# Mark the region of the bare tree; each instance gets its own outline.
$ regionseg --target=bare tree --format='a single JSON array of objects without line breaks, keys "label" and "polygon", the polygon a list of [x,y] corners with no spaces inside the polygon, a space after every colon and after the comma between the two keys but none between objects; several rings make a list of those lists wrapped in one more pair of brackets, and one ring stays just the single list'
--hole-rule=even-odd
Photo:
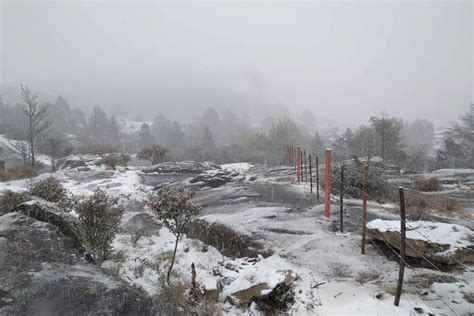
[{"label": "bare tree", "polygon": [[30,158],[30,152],[28,143],[24,140],[10,140],[9,142],[8,151],[21,157],[23,161],[23,164],[26,166]]},{"label": "bare tree", "polygon": [[21,109],[26,116],[27,120],[27,140],[29,148],[29,157],[31,161],[31,166],[35,168],[35,153],[40,140],[44,135],[50,123],[48,116],[48,108],[44,105],[40,105],[38,101],[38,96],[36,93],[32,93],[28,87],[21,85]]}]

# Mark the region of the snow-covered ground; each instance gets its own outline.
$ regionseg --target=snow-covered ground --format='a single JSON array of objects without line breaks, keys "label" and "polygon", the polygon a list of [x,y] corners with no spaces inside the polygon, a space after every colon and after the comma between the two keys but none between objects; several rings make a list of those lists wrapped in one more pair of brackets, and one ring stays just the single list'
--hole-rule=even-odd
[{"label": "snow-covered ground", "polygon": [[[295,295],[296,301],[288,313],[294,315],[413,315],[415,307],[420,308],[426,313],[468,315],[474,311],[474,304],[468,302],[463,295],[474,292],[474,273],[472,267],[465,271],[446,273],[420,268],[406,269],[404,291],[399,308],[393,305],[393,294],[398,274],[398,263],[383,256],[369,242],[366,255],[360,255],[360,237],[357,230],[342,234],[333,230],[333,220],[322,217],[323,206],[313,204],[307,207],[301,205],[292,207],[292,200],[278,202],[281,188],[304,199],[309,193],[309,184],[291,184],[280,175],[284,168],[276,169],[264,175],[261,170],[248,163],[222,165],[222,169],[242,174],[244,180],[237,185],[231,184],[213,189],[204,187],[198,193],[198,200],[220,200],[222,204],[205,207],[201,219],[226,225],[239,233],[256,239],[272,249],[274,253],[266,258],[260,256],[256,259],[226,257],[217,249],[198,240],[183,238],[178,245],[177,256],[172,278],[179,278],[189,284],[191,277],[191,264],[195,263],[198,281],[207,291],[221,287],[220,299],[227,314],[258,314],[254,305],[250,310],[240,309],[224,301],[227,295],[246,288],[253,284],[266,283],[263,293],[268,292],[288,275],[294,277]],[[104,263],[104,267],[114,267],[116,274],[131,284],[139,286],[151,294],[156,294],[174,248],[175,237],[165,228],[161,228],[158,234],[142,237],[134,245],[129,233],[120,232],[113,243],[115,258]],[[87,195],[99,188],[128,200],[141,201],[153,187],[142,184],[140,168],[132,167],[109,170],[91,163],[88,171],[80,171],[76,168],[59,171],[51,175],[59,178],[67,189],[75,194]],[[437,224],[435,228],[424,222],[409,223],[435,240],[471,246],[473,241],[465,239],[466,228],[448,224]],[[426,273],[455,276],[457,281],[453,283],[434,282],[429,288],[420,288],[416,280]],[[30,180],[20,180],[0,184],[0,189],[25,190]],[[397,229],[398,221],[383,221],[375,220],[369,224],[381,229]],[[123,225],[138,212],[152,213],[143,208],[127,208],[122,220]],[[270,191],[270,202],[254,203],[262,194],[254,190],[262,187]],[[396,207],[392,204],[382,205],[372,202],[368,205],[373,211],[382,212],[386,209]],[[410,238],[422,239],[422,235],[409,233]],[[32,181],[44,178],[52,174],[43,174]],[[333,204],[333,213],[338,213],[338,206]],[[348,200],[357,205],[359,200]]]}]

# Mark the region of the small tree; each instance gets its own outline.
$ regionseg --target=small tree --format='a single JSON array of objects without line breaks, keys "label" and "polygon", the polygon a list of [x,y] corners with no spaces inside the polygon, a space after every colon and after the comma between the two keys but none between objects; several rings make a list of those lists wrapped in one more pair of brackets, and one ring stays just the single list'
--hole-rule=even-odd
[{"label": "small tree", "polygon": [[90,250],[90,254],[94,262],[99,265],[107,259],[112,249],[111,245],[119,226],[122,215],[124,211],[123,206],[119,203],[119,199],[110,197],[105,191],[98,189],[93,195],[78,203],[76,209],[79,215],[79,221],[85,233],[85,238]]},{"label": "small tree", "polygon": [[37,99],[37,94],[31,92],[29,88],[26,86],[21,85],[21,97],[22,101],[21,108],[22,112],[26,115],[27,121],[27,140],[29,147],[29,157],[31,161],[31,165],[34,169],[36,160],[35,156],[38,144],[45,133],[50,123],[48,116],[48,106],[40,105]]},{"label": "small tree", "polygon": [[181,186],[175,186],[173,187],[165,186],[157,193],[150,193],[147,198],[146,204],[151,208],[157,218],[162,221],[163,225],[171,231],[176,236],[175,246],[171,263],[167,275],[167,282],[169,283],[170,276],[173,266],[176,254],[179,239],[186,231],[189,225],[199,213],[200,207],[193,202],[192,199],[195,193],[187,191]]},{"label": "small tree", "polygon": [[137,158],[150,161],[153,165],[157,164],[165,159],[169,151],[167,148],[157,145],[156,145],[142,149],[137,155]]}]

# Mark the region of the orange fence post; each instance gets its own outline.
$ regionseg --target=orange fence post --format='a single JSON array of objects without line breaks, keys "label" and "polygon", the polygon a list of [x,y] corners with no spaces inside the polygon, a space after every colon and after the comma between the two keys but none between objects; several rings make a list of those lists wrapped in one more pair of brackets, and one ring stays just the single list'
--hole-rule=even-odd
[{"label": "orange fence post", "polygon": [[304,149],[304,179],[306,184],[308,182],[307,165],[307,156],[306,149]]},{"label": "orange fence post", "polygon": [[316,178],[317,194],[317,199],[318,205],[320,202],[320,196],[319,179],[319,158],[320,157],[316,156]]},{"label": "orange fence post", "polygon": [[324,216],[328,217],[329,219],[330,215],[330,203],[331,181],[331,170],[332,150],[330,149],[326,149],[325,158],[325,205]]}]

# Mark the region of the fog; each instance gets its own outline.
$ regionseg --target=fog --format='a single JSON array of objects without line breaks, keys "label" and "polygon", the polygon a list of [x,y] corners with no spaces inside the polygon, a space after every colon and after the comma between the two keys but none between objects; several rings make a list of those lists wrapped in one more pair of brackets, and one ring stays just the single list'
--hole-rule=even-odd
[{"label": "fog", "polygon": [[9,1],[1,0],[1,85],[4,102],[15,102],[19,96],[18,88],[21,81],[39,92],[43,101],[53,99],[58,95],[64,96],[72,105],[85,108],[98,105],[119,113],[132,112],[155,115],[161,112],[175,119],[189,120],[201,114],[203,108],[211,106],[217,109],[232,108],[237,111],[259,111],[267,114],[273,109],[276,115],[287,111],[296,115],[309,108],[318,118],[331,118],[349,126],[366,122],[369,116],[385,110],[391,115],[410,120],[422,117],[443,125],[466,110],[473,97],[473,1],[328,2],[298,3],[287,2],[273,3],[224,2],[198,3],[83,1]]}]

